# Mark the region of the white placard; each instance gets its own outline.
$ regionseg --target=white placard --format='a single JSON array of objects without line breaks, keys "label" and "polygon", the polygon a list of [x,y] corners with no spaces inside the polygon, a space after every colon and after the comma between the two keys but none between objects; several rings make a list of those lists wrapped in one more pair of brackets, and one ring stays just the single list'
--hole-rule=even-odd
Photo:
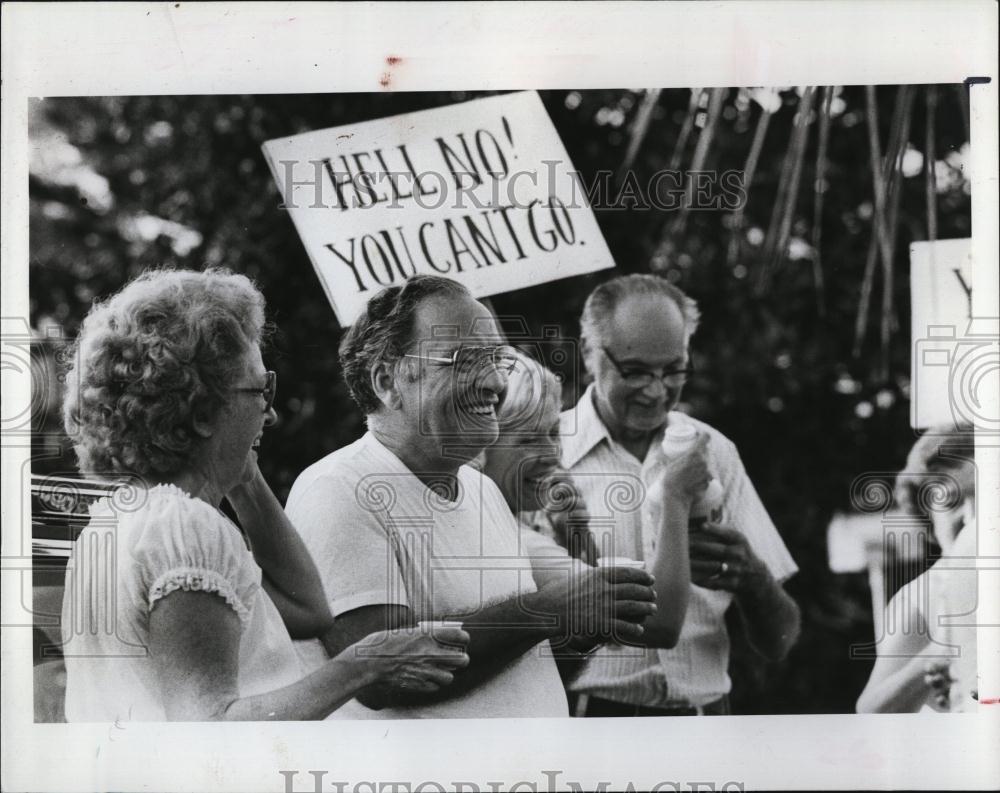
[{"label": "white placard", "polygon": [[524,91],[268,141],[262,146],[285,203],[341,325],[349,325],[375,293],[419,273],[445,276],[463,282],[477,298],[615,266],[580,181],[536,91]]},{"label": "white placard", "polygon": [[953,239],[911,244],[912,368],[911,425],[918,429],[965,423],[983,427],[983,420],[996,425],[996,420],[981,414],[986,390],[996,378],[997,346],[995,331],[988,322],[973,315],[971,239]]}]

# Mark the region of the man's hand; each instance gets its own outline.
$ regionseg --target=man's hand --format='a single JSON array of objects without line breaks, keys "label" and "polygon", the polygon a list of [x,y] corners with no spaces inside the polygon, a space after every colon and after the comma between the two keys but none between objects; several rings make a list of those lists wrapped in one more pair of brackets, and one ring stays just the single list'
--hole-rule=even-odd
[{"label": "man's hand", "polygon": [[692,583],[708,589],[729,591],[736,594],[757,588],[770,578],[766,568],[750,547],[744,534],[728,526],[706,524],[696,530],[692,530],[689,536],[689,547]]},{"label": "man's hand", "polygon": [[558,632],[552,643],[556,647],[568,644],[575,649],[589,648],[608,641],[627,643],[638,640],[643,632],[641,622],[656,611],[652,577],[642,570],[629,568],[600,568],[584,571],[576,571],[546,586],[531,597],[531,608],[541,613],[555,616],[558,622]]},{"label": "man's hand", "polygon": [[764,658],[774,661],[783,659],[798,638],[800,627],[800,613],[797,605],[750,547],[744,534],[728,526],[708,524],[690,532],[689,541],[692,583],[707,589],[733,592],[746,624],[750,643]]}]

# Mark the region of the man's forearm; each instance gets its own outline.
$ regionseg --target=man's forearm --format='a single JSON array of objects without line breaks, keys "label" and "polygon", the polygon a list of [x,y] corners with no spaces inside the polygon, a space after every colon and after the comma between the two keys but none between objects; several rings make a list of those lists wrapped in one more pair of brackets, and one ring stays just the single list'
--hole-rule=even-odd
[{"label": "man's forearm", "polygon": [[394,686],[371,687],[358,697],[367,707],[416,706],[443,701],[459,696],[489,680],[512,662],[541,642],[559,634],[560,627],[552,616],[544,614],[536,607],[535,592],[489,605],[470,617],[462,617],[462,628],[471,636],[467,651],[470,661],[469,666],[455,672],[453,684],[431,693],[409,692]]},{"label": "man's forearm", "polygon": [[749,641],[759,654],[772,661],[782,660],[798,639],[800,627],[800,612],[796,603],[762,565],[761,571],[754,576],[743,589],[738,592],[736,598],[748,630]]}]

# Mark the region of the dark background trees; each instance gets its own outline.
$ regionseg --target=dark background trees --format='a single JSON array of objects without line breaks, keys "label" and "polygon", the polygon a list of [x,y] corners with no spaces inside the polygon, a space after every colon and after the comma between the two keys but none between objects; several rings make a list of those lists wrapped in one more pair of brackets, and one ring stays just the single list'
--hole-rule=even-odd
[{"label": "dark background trees", "polygon": [[[782,90],[773,96],[737,89],[722,92],[602,90],[542,92],[543,102],[585,183],[604,169],[618,174],[605,204],[613,204],[630,142],[642,138],[631,166],[640,186],[662,168],[744,169],[766,105],[771,112],[742,218],[731,211],[664,212],[631,203],[597,208],[597,219],[620,271],[656,271],[673,280],[699,301],[705,318],[693,344],[698,373],[685,393],[686,408],[733,439],[763,499],[802,570],[788,586],[804,610],[803,637],[786,662],[765,666],[738,639],[733,662],[735,710],[742,713],[849,712],[869,672],[869,664],[848,659],[849,645],[872,640],[869,595],[864,577],[829,572],[825,531],[834,512],[850,510],[849,484],[861,472],[898,469],[914,437],[908,423],[910,357],[908,243],[929,237],[924,162],[927,108],[933,107],[933,191],[938,238],[970,236],[969,188],[962,174],[968,114],[961,86],[881,87],[870,98],[865,88]],[[341,380],[335,354],[341,332],[260,152],[262,141],[306,131],[460,102],[482,94],[439,92],[400,94],[58,98],[35,101],[31,109],[30,307],[33,328],[60,325],[70,337],[92,303],[148,267],[224,265],[253,277],[266,295],[275,331],[266,361],[279,373],[279,425],[266,436],[260,465],[282,499],[299,471],[329,451],[357,439],[364,425]],[[534,332],[553,324],[575,337],[582,299],[606,272],[494,296],[497,313],[522,315]],[[895,172],[898,196],[892,281],[878,264],[866,280],[866,266],[879,212],[874,198],[869,129],[874,116],[887,174]],[[856,333],[859,302],[865,290],[872,297],[863,340]],[[693,163],[698,140],[711,135],[703,163]],[[68,470],[72,460],[39,461],[38,468]],[[567,365],[567,393],[578,394],[582,386]],[[891,311],[882,314],[882,291],[893,296]],[[817,157],[826,124],[825,157]]]}]

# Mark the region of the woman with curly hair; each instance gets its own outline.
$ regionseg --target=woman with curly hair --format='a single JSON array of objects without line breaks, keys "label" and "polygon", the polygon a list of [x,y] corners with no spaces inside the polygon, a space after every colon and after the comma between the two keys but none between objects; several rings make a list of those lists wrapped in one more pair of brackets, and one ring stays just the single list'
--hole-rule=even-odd
[{"label": "woman with curly hair", "polygon": [[[383,632],[366,637],[305,676],[290,637],[310,637],[327,630],[332,620],[313,561],[257,467],[257,449],[265,428],[275,422],[276,375],[264,369],[260,348],[264,319],[264,298],[247,277],[223,271],[160,271],[145,273],[107,301],[94,306],[80,329],[64,404],[65,423],[84,473],[131,484],[92,506],[90,522],[76,542],[67,574],[62,623],[67,672],[67,721],[172,720],[320,720],[368,686],[390,682],[429,692],[451,682],[451,671],[469,661],[461,648],[469,637],[459,627]],[[225,499],[233,508],[246,536],[218,509]]]}]

